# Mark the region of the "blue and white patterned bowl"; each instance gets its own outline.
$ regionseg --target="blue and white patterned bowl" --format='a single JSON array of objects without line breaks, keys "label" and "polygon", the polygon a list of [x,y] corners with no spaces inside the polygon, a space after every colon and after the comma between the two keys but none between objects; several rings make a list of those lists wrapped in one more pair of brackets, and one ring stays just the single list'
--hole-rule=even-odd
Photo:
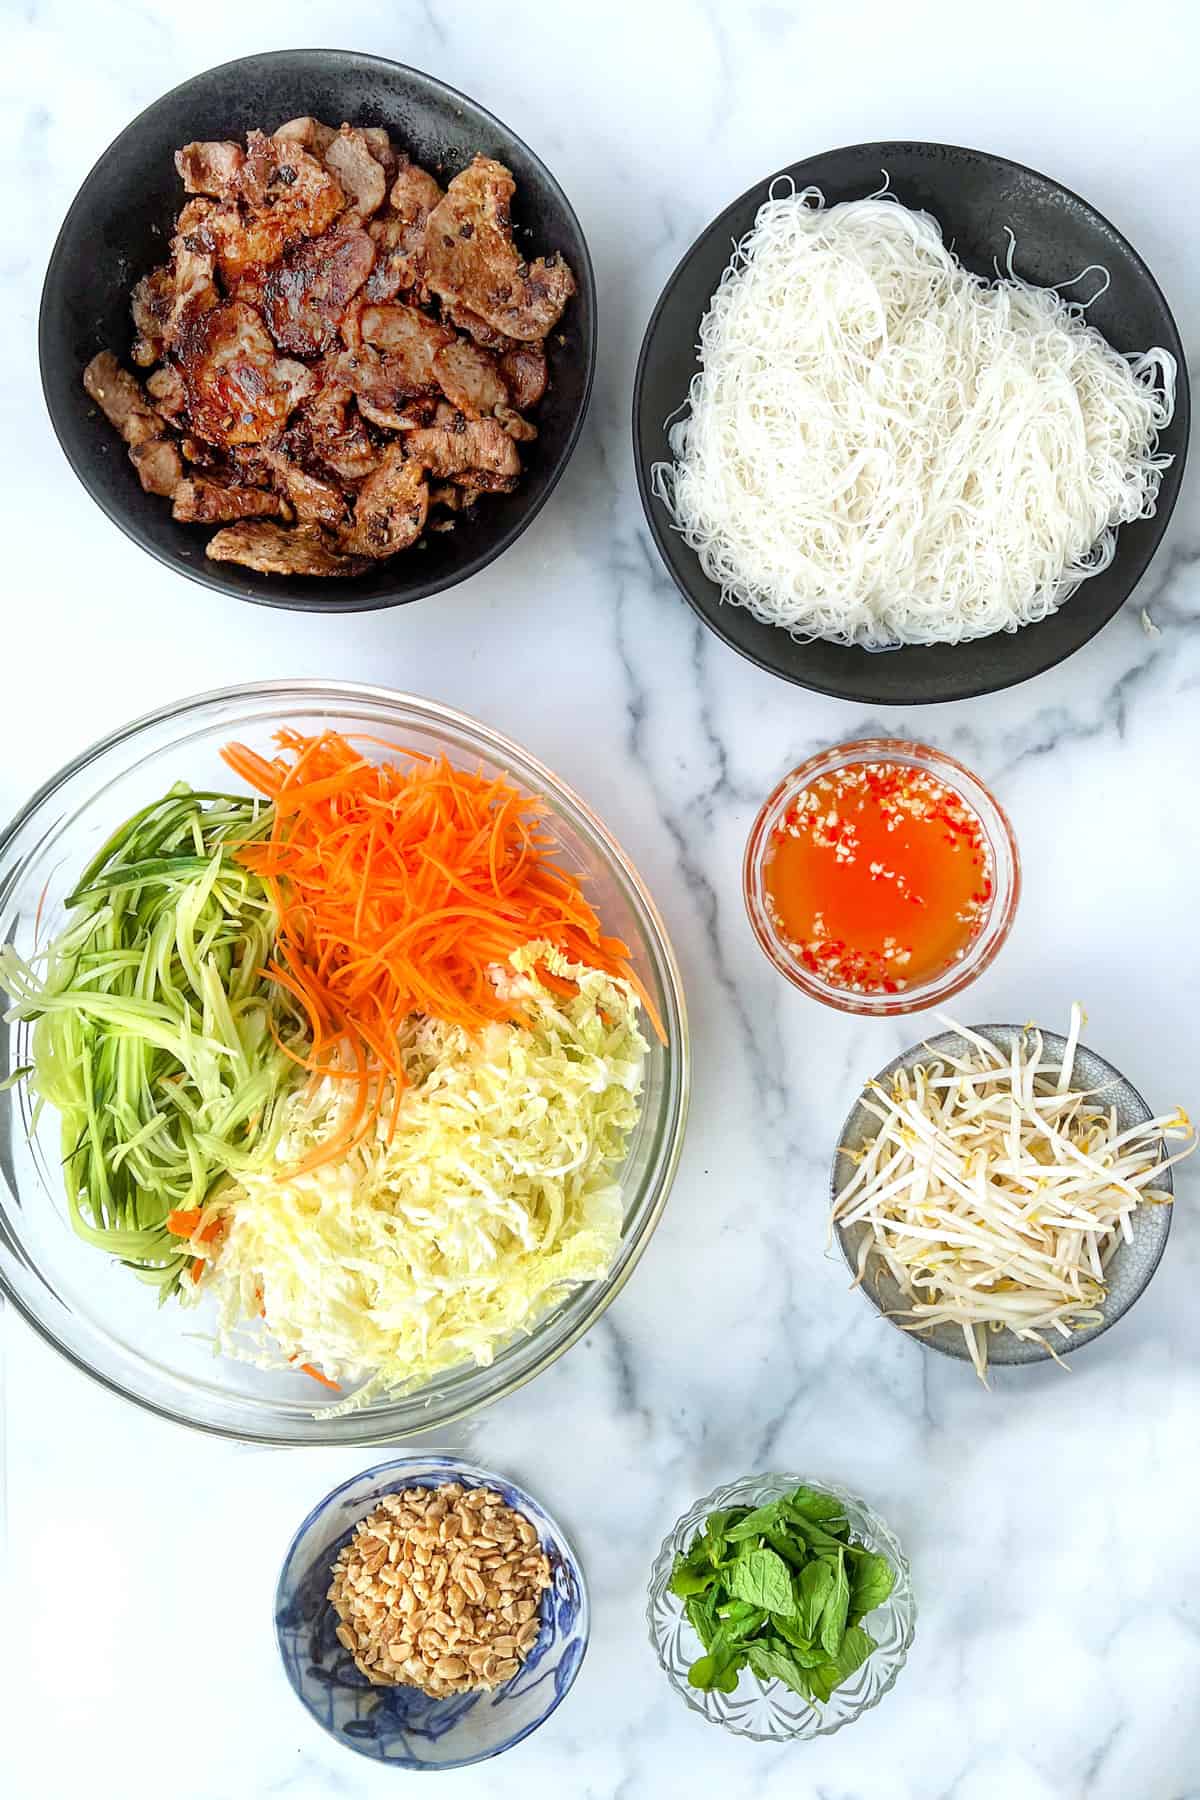
[{"label": "blue and white patterned bowl", "polygon": [[[526,1492],[501,1476],[448,1457],[403,1458],[380,1464],[345,1482],[320,1501],[298,1529],[284,1560],[275,1596],[275,1633],[290,1685],[312,1717],[341,1744],[380,1763],[416,1771],[460,1768],[502,1753],[535,1731],[564,1699],[582,1663],[589,1636],[589,1601],[579,1561],[561,1528]],[[541,1634],[518,1674],[497,1690],[433,1700],[412,1687],[372,1687],[336,1638],[337,1616],[326,1597],[334,1561],[355,1528],[385,1494],[410,1486],[436,1487],[453,1479],[468,1487],[491,1487],[535,1526],[551,1567],[552,1583],[542,1599]]]}]

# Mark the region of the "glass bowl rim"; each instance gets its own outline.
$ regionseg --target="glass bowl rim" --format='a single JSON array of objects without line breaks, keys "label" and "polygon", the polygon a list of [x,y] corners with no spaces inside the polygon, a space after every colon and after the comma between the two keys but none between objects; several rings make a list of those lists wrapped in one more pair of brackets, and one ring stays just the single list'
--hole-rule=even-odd
[{"label": "glass bowl rim", "polygon": [[[723,1483],[685,1509],[666,1534],[652,1563],[644,1615],[654,1656],[671,1689],[708,1724],[715,1725],[755,1742],[780,1744],[831,1736],[871,1710],[892,1690],[905,1664],[916,1631],[917,1609],[909,1558],[891,1526],[867,1501],[839,1483],[817,1477],[767,1469]],[[663,1600],[669,1598],[666,1584],[675,1555],[675,1541],[684,1525],[726,1505],[745,1503],[747,1491],[755,1492],[767,1485],[789,1489],[804,1485],[859,1508],[896,1549],[896,1570],[904,1586],[901,1642],[886,1680],[859,1709],[846,1717],[808,1731],[782,1736],[741,1729],[724,1720],[711,1718],[686,1682],[680,1683],[664,1658],[655,1624],[655,1607],[661,1580]],[[762,1683],[765,1692],[778,1683]]]},{"label": "glass bowl rim", "polygon": [[[377,1766],[395,1768],[405,1773],[449,1773],[491,1760],[527,1739],[545,1724],[571,1692],[591,1646],[591,1598],[585,1571],[573,1541],[554,1515],[521,1484],[511,1478],[448,1453],[429,1452],[393,1458],[347,1477],[315,1503],[292,1535],[281,1562],[272,1597],[271,1635],[288,1687],[307,1717],[342,1748],[349,1748]],[[559,1540],[580,1595],[579,1620],[576,1629],[583,1647],[564,1687],[554,1684],[553,1698],[544,1713],[498,1747],[450,1763],[411,1765],[373,1756],[354,1739],[344,1739],[318,1718],[292,1681],[283,1650],[278,1622],[294,1555],[303,1535],[347,1490],[361,1482],[411,1468],[414,1476],[437,1467],[446,1482],[464,1478],[476,1486],[506,1488],[521,1504],[530,1506],[548,1522]],[[388,1491],[395,1491],[396,1482],[390,1483]]]},{"label": "glass bowl rim", "polygon": [[[799,991],[834,1010],[861,1016],[897,1017],[946,1003],[985,972],[1006,942],[1016,916],[1023,886],[1019,848],[1009,816],[981,777],[955,757],[924,740],[874,737],[843,741],[811,755],[783,776],[773,787],[756,814],[746,841],[741,874],[744,905],[756,942],[776,970]],[[987,839],[995,867],[995,889],[985,920],[959,963],[899,994],[857,994],[822,981],[787,953],[765,915],[756,890],[761,876],[772,817],[793,793],[818,776],[846,766],[876,759],[898,761],[944,775],[975,813]]]},{"label": "glass bowl rim", "polygon": [[[157,726],[167,725],[211,706],[267,700],[359,703],[408,709],[426,727],[464,733],[481,751],[528,773],[600,846],[626,890],[661,968],[670,1025],[666,1053],[675,1096],[674,1117],[668,1123],[657,1186],[624,1265],[592,1285],[599,1290],[561,1337],[487,1393],[455,1397],[434,1419],[406,1422],[391,1415],[429,1391],[421,1387],[365,1413],[345,1415],[371,1421],[363,1436],[296,1437],[281,1429],[269,1406],[253,1425],[188,1416],[165,1400],[139,1393],[115,1375],[97,1369],[43,1320],[12,1283],[0,1256],[0,1294],[43,1341],[83,1374],[123,1400],[184,1429],[224,1439],[282,1447],[396,1443],[453,1425],[518,1391],[573,1348],[599,1320],[632,1276],[660,1220],[678,1171],[690,1108],[691,1058],[686,1002],[681,971],[661,914],[637,870],[607,826],[575,790],[521,744],[469,714],[435,700],[384,685],[321,677],[294,677],[231,684],[188,695],[141,714],[90,743],[42,783],[0,832],[0,900],[6,891],[13,843],[55,793],[101,758]],[[43,1282],[39,1268],[25,1259],[19,1245],[4,1250]],[[456,1368],[434,1378],[429,1387],[458,1372]],[[171,1377],[185,1391],[188,1377]]]}]

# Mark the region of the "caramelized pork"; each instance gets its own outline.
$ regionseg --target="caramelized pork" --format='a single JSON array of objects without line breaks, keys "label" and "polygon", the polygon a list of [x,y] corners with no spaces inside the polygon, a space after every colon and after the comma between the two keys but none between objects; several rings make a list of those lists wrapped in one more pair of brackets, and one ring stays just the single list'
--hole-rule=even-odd
[{"label": "caramelized pork", "polygon": [[189,326],[179,344],[178,358],[187,393],[187,407],[193,434],[221,449],[273,440],[281,434],[293,405],[294,366],[282,361],[258,313],[244,302],[232,300],[204,314]]},{"label": "caramelized pork", "polygon": [[145,388],[106,351],[84,370],[84,386],[125,442],[143,488],[173,500],[173,516],[183,523],[221,524],[207,555],[268,574],[351,577],[452,523],[482,495],[511,490],[521,471],[518,443],[537,436],[527,417],[546,391],[543,342],[575,287],[559,258],[525,263],[513,244],[509,212],[514,180],[500,164],[480,156],[447,189],[396,149],[382,126],[331,126],[306,114],[237,142],[215,138],[185,144],[175,156],[185,195],[166,263],[141,278],[131,294],[132,361],[150,372]]},{"label": "caramelized pork", "polygon": [[334,340],[352,299],[366,280],[375,261],[375,244],[361,229],[351,228],[308,240],[289,249],[267,274],[263,286],[262,311],[267,325],[278,347],[300,357],[322,354]]},{"label": "caramelized pork", "polygon": [[373,220],[370,229],[378,247],[377,263],[367,284],[367,296],[374,300],[388,300],[403,292],[424,298],[424,255],[425,227],[429,214],[442,198],[442,190],[432,176],[406,159],[402,159],[390,192],[388,210]]},{"label": "caramelized pork", "polygon": [[516,345],[503,353],[499,359],[500,370],[509,391],[512,406],[522,412],[532,410],[543,398],[547,384],[547,363],[543,346],[539,341]]},{"label": "caramelized pork", "polygon": [[425,279],[433,292],[452,305],[463,305],[497,330],[521,341],[544,338],[557,322],[576,287],[570,269],[558,256],[526,264],[513,244],[510,209],[515,183],[510,172],[494,159],[477,156],[469,167],[449,184],[445,197],[431,213],[425,227]]},{"label": "caramelized pork", "polygon": [[338,134],[334,129],[309,116],[301,116],[286,122],[278,127],[272,135],[278,142],[295,144],[321,158],[325,150]]},{"label": "caramelized pork", "polygon": [[450,424],[411,431],[405,441],[407,454],[436,478],[458,480],[467,475],[477,487],[487,487],[493,477],[503,482],[516,477],[520,471],[520,460],[515,443],[493,419],[471,422],[460,417]]},{"label": "caramelized pork", "polygon": [[387,172],[374,153],[366,134],[343,124],[340,132],[324,150],[325,167],[334,174],[346,196],[350,213],[359,220],[365,220],[378,211],[387,194]]},{"label": "caramelized pork", "polygon": [[335,551],[318,532],[309,528],[286,529],[266,521],[252,521],[231,526],[218,532],[207,545],[206,554],[210,560],[230,562],[267,574],[349,577],[362,573],[371,565],[368,559]]},{"label": "caramelized pork", "polygon": [[183,476],[182,462],[175,444],[165,438],[156,438],[130,446],[129,455],[144,491],[164,497],[173,497]]},{"label": "caramelized pork", "polygon": [[389,446],[378,468],[363,485],[355,505],[353,527],[342,536],[341,542],[347,551],[378,559],[390,556],[414,543],[424,529],[428,511],[429,492],[423,469],[405,457],[402,444],[396,443]]},{"label": "caramelized pork", "polygon": [[220,523],[260,517],[291,518],[290,510],[277,493],[235,483],[227,483],[196,475],[180,481],[174,491],[173,516],[177,521],[199,523]]},{"label": "caramelized pork", "polygon": [[121,367],[111,352],[103,351],[94,356],[84,370],[83,383],[86,391],[104,413],[108,421],[132,448],[163,435],[164,421],[148,401],[138,380]]}]

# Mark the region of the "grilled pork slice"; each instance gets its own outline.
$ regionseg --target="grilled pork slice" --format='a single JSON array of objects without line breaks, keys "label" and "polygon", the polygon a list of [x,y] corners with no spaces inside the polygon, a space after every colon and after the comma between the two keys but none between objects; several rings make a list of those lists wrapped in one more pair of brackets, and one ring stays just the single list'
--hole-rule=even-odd
[{"label": "grilled pork slice", "polygon": [[178,521],[193,523],[223,523],[245,519],[268,517],[291,518],[290,509],[277,493],[237,483],[228,483],[197,475],[179,481],[174,493],[173,517]]},{"label": "grilled pork slice", "polygon": [[[366,132],[343,124],[339,132],[325,149],[323,157],[326,168],[333,173],[346,197],[350,212],[359,220],[370,218],[383,205],[387,192],[387,169],[375,153]],[[383,133],[386,154],[390,157],[390,147]]]},{"label": "grilled pork slice", "polygon": [[499,360],[500,371],[509,391],[512,406],[522,412],[530,410],[539,404],[545,393],[548,376],[545,352],[540,341],[517,345],[501,354]]},{"label": "grilled pork slice", "polygon": [[83,382],[86,391],[125,441],[142,486],[148,492],[170,496],[183,471],[177,449],[165,437],[165,420],[150,404],[138,380],[121,366],[111,352],[103,351],[91,359],[84,371]]},{"label": "grilled pork slice", "polygon": [[166,438],[157,438],[132,446],[129,451],[129,457],[137,472],[142,488],[147,492],[169,498],[175,494],[183,476],[183,465],[175,444]]},{"label": "grilled pork slice", "polygon": [[452,406],[472,420],[492,416],[498,419],[507,433],[516,440],[530,440],[536,437],[536,429],[518,414],[510,404],[509,390],[501,375],[499,365],[494,355],[467,339],[459,337],[438,351],[433,364],[434,372],[445,396]]},{"label": "grilled pork slice", "polygon": [[318,384],[315,394],[297,413],[289,428],[284,447],[289,456],[300,459],[308,466],[315,462],[343,482],[357,482],[365,478],[378,464],[380,456],[354,406],[354,392],[336,374],[340,358],[328,355],[312,372]]},{"label": "grilled pork slice", "polygon": [[190,142],[175,153],[175,164],[187,193],[209,196],[222,199],[238,199],[241,194],[241,180],[245,162],[245,152],[239,144],[229,141]]},{"label": "grilled pork slice", "polygon": [[168,361],[146,378],[146,391],[160,414],[167,420],[174,420],[186,407],[186,386],[177,368]]},{"label": "grilled pork slice", "polygon": [[177,347],[178,363],[186,386],[189,421],[193,435],[222,449],[274,440],[281,434],[291,411],[305,396],[312,383],[311,373],[304,365],[280,358],[258,312],[243,301],[230,301],[202,315],[186,328]]},{"label": "grilled pork slice", "polygon": [[[248,132],[248,150],[231,186],[215,196],[216,204],[192,227],[215,256],[227,290],[258,268],[272,265],[290,244],[300,239],[320,237],[346,207],[346,196],[332,172],[294,141],[266,137],[262,132]],[[200,147],[193,145],[178,154],[183,157]]]},{"label": "grilled pork slice", "polygon": [[477,156],[468,168],[450,182],[445,197],[431,213],[425,225],[425,278],[431,290],[452,306],[465,306],[495,329],[521,341],[541,339],[556,325],[576,285],[569,267],[557,256],[526,264],[513,244],[510,209],[515,183],[510,171],[494,159]]},{"label": "grilled pork slice", "polygon": [[439,480],[456,480],[469,475],[472,485],[482,488],[492,486],[492,478],[505,483],[520,474],[520,460],[515,444],[495,420],[468,421],[459,417],[456,421],[431,428],[413,430],[407,434],[405,445],[408,455]]},{"label": "grilled pork slice", "polygon": [[370,274],[375,260],[375,244],[364,230],[349,228],[292,246],[266,275],[263,284],[262,313],[278,348],[298,356],[317,356],[332,345],[351,302]]},{"label": "grilled pork slice", "polygon": [[276,129],[272,136],[277,142],[294,144],[319,157],[323,156],[324,151],[338,134],[336,130],[310,116],[301,116],[286,122]]},{"label": "grilled pork slice", "polygon": [[252,521],[230,526],[216,533],[207,545],[206,554],[210,560],[230,562],[264,573],[310,576],[350,577],[361,573],[371,565],[368,558],[338,554],[316,529],[308,528],[286,529],[266,521]]},{"label": "grilled pork slice", "polygon": [[307,470],[289,454],[268,450],[263,454],[263,462],[270,478],[279,493],[286,497],[301,524],[324,526],[336,531],[347,525],[351,513],[344,490],[333,482]]},{"label": "grilled pork slice", "polygon": [[110,423],[132,447],[163,436],[164,421],[148,401],[138,380],[121,366],[110,351],[102,351],[92,358],[84,371],[83,382],[86,391],[101,409]]},{"label": "grilled pork slice", "polygon": [[454,333],[418,309],[402,303],[364,305],[359,316],[358,329],[364,342],[373,349],[389,353],[406,367],[405,377],[412,392],[425,391],[436,393],[440,386],[434,367],[434,359],[439,351],[454,342]]},{"label": "grilled pork slice", "polygon": [[406,159],[401,159],[390,193],[388,210],[378,215],[369,227],[378,247],[377,263],[367,283],[367,295],[371,300],[384,301],[404,292],[423,298],[425,226],[430,213],[442,198],[442,190],[433,177]]},{"label": "grilled pork slice", "polygon": [[401,442],[388,446],[378,469],[364,483],[355,505],[353,527],[342,535],[341,543],[347,551],[375,558],[389,557],[415,542],[425,527],[429,501],[428,486],[421,466],[405,458]]}]

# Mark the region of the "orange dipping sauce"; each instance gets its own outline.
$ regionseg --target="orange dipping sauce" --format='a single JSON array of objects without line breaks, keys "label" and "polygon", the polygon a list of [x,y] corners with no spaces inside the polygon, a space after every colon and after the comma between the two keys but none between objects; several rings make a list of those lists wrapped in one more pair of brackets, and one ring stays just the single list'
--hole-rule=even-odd
[{"label": "orange dipping sauce", "polygon": [[767,909],[779,938],[796,960],[824,983],[855,993],[896,994],[936,978],[964,955],[986,920],[994,890],[992,854],[981,820],[958,793],[927,770],[890,760],[854,763],[815,777],[794,796],[772,834],[762,866]]}]

